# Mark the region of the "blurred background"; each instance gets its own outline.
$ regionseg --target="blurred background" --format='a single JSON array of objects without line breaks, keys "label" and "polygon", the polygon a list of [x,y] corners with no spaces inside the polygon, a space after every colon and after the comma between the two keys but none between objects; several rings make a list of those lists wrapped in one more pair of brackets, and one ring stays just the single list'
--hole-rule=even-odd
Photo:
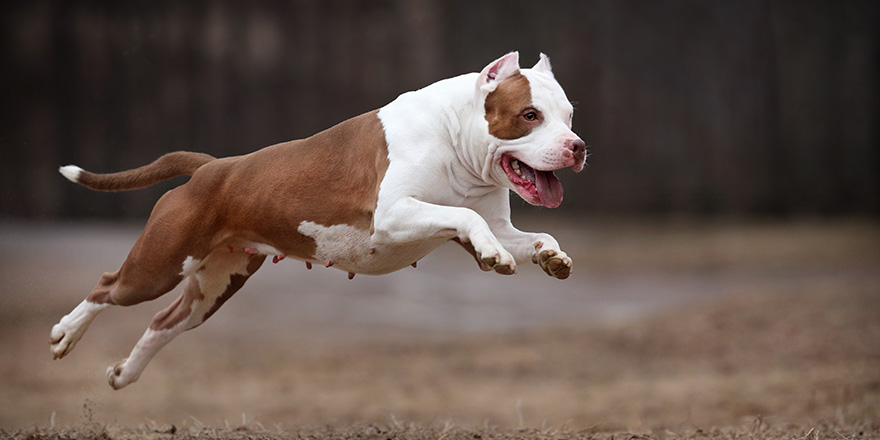
[{"label": "blurred background", "polygon": [[[880,3],[874,1],[478,1],[377,0],[357,1],[6,1],[0,8],[0,392],[0,427],[116,422],[162,430],[251,420],[250,428],[328,423],[380,423],[392,420],[510,426],[567,426],[595,431],[747,423],[751,430],[786,420],[828,421],[840,432],[880,425]],[[52,362],[46,342],[50,328],[91,290],[103,272],[118,269],[161,193],[186,181],[181,177],[147,189],[113,194],[94,192],[66,181],[56,169],[69,163],[102,173],[145,165],[166,152],[184,149],[228,157],[309,135],[389,102],[403,92],[482,67],[511,50],[519,50],[523,67],[532,67],[541,51],[551,56],[556,77],[576,106],[574,129],[590,146],[589,166],[580,174],[561,171],[566,200],[558,210],[536,209],[514,198],[514,224],[525,230],[550,231],[574,260],[574,274],[566,281],[550,280],[536,267],[522,267],[514,278],[481,272],[458,246],[443,246],[413,269],[350,281],[334,268],[308,271],[297,261],[265,265],[234,299],[202,327],[177,339],[156,356],[139,383],[111,392],[103,371],[128,353],[154,314],[174,300],[176,293],[137,307],[104,311],[69,358]]]},{"label": "blurred background", "polygon": [[181,182],[109,197],[73,186],[57,175],[57,166],[74,163],[93,171],[109,172],[144,165],[165,152],[184,149],[220,156],[243,154],[271,144],[307,136],[345,119],[382,106],[402,93],[460,73],[476,71],[508,51],[519,50],[523,66],[532,66],[542,51],[551,56],[556,76],[576,106],[575,129],[591,146],[590,169],[578,176],[562,173],[566,190],[564,212],[667,213],[749,216],[876,214],[880,211],[880,71],[880,8],[874,1],[683,1],[663,2],[563,1],[559,2],[381,0],[373,1],[197,2],[6,2],[2,17],[2,142],[0,216],[23,218],[142,218],[159,194]]}]

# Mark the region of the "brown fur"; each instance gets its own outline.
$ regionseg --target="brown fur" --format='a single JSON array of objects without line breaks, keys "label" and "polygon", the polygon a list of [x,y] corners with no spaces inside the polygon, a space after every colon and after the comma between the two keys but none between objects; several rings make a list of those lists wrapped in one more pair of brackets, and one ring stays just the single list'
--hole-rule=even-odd
[{"label": "brown fur", "polygon": [[[381,123],[374,111],[351,119],[306,139],[277,144],[247,155],[206,161],[209,156],[195,156],[191,153],[173,153],[141,169],[150,176],[171,175],[198,165],[189,182],[166,193],[157,203],[144,230],[118,272],[105,275],[87,300],[97,303],[131,305],[158,298],[182,281],[182,264],[187,257],[203,260],[212,252],[249,242],[267,243],[285,254],[308,260],[313,258],[316,247],[314,240],[297,232],[297,227],[303,220],[325,225],[347,224],[363,230],[370,230],[378,196],[378,188],[388,166],[387,148]],[[175,309],[188,310],[196,295],[194,291],[167,309],[167,316],[158,316],[154,326],[162,328],[183,318],[172,316]],[[205,317],[209,316],[245,282],[237,277],[231,282],[237,288],[228,290]],[[127,175],[127,181],[144,182],[156,177],[137,176],[136,169],[114,175]],[[257,271],[258,265],[247,269]]]},{"label": "brown fur", "polygon": [[76,182],[91,189],[105,191],[119,191],[143,188],[164,180],[183,175],[192,175],[196,169],[209,162],[216,159],[208,154],[179,151],[164,155],[149,165],[121,172],[108,174],[97,174],[82,170]]},{"label": "brown fur", "polygon": [[531,91],[528,79],[518,71],[499,83],[496,89],[488,94],[485,101],[485,117],[489,125],[489,132],[497,138],[508,140],[521,138],[529,134],[537,123],[528,121],[522,117],[522,113],[531,107]]}]

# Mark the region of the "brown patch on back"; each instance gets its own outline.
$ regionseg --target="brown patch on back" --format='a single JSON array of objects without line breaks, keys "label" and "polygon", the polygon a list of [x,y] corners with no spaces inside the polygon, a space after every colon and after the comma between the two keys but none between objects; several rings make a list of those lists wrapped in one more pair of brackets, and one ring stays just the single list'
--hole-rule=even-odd
[{"label": "brown patch on back", "polygon": [[528,79],[518,71],[498,84],[495,90],[488,94],[485,101],[485,117],[489,125],[489,133],[497,138],[508,140],[521,138],[529,134],[534,126],[520,116],[521,112],[531,106],[531,91]]},{"label": "brown patch on back", "polygon": [[312,238],[301,234],[296,230],[301,222],[308,221],[327,226],[345,224],[370,232],[378,198],[379,186],[389,165],[384,130],[375,110],[348,120],[306,139],[277,144],[242,157],[217,160],[202,167],[190,182],[193,198],[201,200],[206,212],[214,214],[219,209],[221,217],[217,219],[220,235],[270,244],[290,255],[303,259],[312,258],[317,246]]},{"label": "brown patch on back", "polygon": [[[170,154],[146,167],[156,172],[137,172],[138,178],[151,181],[172,173],[192,173],[193,177],[185,184],[166,193],[157,203],[143,232],[119,272],[106,274],[87,300],[101,304],[131,305],[157,298],[174,288],[182,279],[181,265],[188,256],[202,260],[215,249],[236,240],[269,244],[293,257],[309,259],[314,256],[316,244],[313,238],[301,234],[296,230],[301,222],[310,221],[326,226],[345,224],[367,231],[371,230],[380,185],[389,164],[384,130],[375,110],[343,122],[310,138],[273,145],[244,156],[215,159],[209,156],[183,152]],[[154,328],[166,328],[183,318],[175,310],[186,310],[197,292],[197,284],[190,287],[191,295],[176,302],[154,324]],[[116,189],[133,185],[129,181]]]}]

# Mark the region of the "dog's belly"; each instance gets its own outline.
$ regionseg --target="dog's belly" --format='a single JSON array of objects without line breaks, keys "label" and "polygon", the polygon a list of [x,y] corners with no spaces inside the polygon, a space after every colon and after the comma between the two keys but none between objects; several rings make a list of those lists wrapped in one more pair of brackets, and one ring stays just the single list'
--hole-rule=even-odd
[{"label": "dog's belly", "polygon": [[315,240],[316,250],[310,261],[320,264],[331,263],[333,267],[355,273],[374,275],[386,274],[403,268],[412,264],[429,253],[448,239],[438,239],[393,246],[381,245],[376,245],[371,242],[369,231],[343,224],[328,226],[319,225],[313,222],[305,221],[298,226],[298,232]]}]

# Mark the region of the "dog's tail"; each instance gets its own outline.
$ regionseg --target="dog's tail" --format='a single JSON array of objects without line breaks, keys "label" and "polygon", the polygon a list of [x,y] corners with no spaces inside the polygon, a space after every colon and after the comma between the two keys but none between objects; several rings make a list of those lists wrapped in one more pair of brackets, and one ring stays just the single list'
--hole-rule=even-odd
[{"label": "dog's tail", "polygon": [[208,154],[180,151],[166,154],[148,165],[133,169],[116,173],[98,174],[86,171],[74,165],[60,167],[59,172],[70,181],[80,184],[94,190],[107,191],[122,191],[143,188],[167,179],[183,175],[190,176],[201,166],[216,159]]}]

